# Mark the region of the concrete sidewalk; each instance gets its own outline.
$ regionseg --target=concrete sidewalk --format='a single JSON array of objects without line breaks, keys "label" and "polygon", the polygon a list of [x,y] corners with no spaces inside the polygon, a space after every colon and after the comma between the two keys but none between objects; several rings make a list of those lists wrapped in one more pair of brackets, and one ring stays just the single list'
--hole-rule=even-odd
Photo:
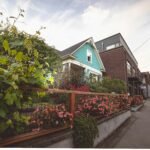
[{"label": "concrete sidewalk", "polygon": [[132,117],[127,121],[114,133],[107,139],[102,143],[101,142],[98,146],[98,148],[150,148],[150,99],[146,101],[144,105],[139,111],[135,112],[132,113]]}]

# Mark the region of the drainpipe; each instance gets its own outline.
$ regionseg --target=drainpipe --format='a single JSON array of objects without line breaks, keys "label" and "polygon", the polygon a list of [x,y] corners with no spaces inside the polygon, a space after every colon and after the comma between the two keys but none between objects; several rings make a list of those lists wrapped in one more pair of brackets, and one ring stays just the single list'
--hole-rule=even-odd
[{"label": "drainpipe", "polygon": [[102,44],[102,52],[104,47],[103,45],[104,45],[102,41],[101,46]]}]

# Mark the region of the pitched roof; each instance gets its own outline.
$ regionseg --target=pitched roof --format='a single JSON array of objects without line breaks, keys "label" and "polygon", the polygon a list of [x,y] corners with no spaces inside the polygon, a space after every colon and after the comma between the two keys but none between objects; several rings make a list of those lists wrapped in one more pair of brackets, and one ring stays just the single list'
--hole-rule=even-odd
[{"label": "pitched roof", "polygon": [[64,50],[59,52],[60,56],[64,56],[68,55],[72,53],[77,49],[88,40],[91,38],[89,38],[87,39],[82,41]]}]

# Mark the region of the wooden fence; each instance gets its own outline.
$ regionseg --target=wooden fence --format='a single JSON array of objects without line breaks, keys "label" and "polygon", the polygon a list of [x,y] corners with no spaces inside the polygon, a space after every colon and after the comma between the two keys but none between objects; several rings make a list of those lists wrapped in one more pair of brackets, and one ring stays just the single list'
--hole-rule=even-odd
[{"label": "wooden fence", "polygon": [[[42,89],[35,88],[32,90],[37,91],[44,91],[48,94],[53,94],[57,93],[64,94],[70,94],[70,100],[69,98],[70,104],[70,112],[72,115],[74,120],[75,107],[76,99],[77,94],[78,95],[84,95],[99,96],[127,96],[127,94],[118,94],[102,93],[92,92],[76,91],[70,90],[54,89],[44,89],[46,90]],[[72,120],[72,124],[73,126],[73,122]]]},{"label": "wooden fence", "polygon": [[[70,106],[69,104],[70,109],[70,113],[72,114],[74,120],[75,109],[76,97],[78,95],[100,96],[104,97],[102,96],[118,96],[122,97],[123,96],[128,96],[125,94],[118,94],[102,93],[91,92],[75,91],[69,90],[53,89],[44,89],[34,88],[32,89],[28,89],[29,93],[30,92],[45,91],[48,94],[69,94],[70,96],[69,100],[70,102]],[[65,127],[53,129],[50,129],[33,132],[23,134],[12,137],[2,140],[0,140],[0,146],[2,147],[10,145],[14,145],[16,143],[28,140],[42,136],[46,135],[50,133],[52,134],[53,133],[58,132],[62,130],[68,129],[68,126]],[[73,120],[71,121],[72,125],[73,125]],[[26,88],[25,90],[27,90]]]}]

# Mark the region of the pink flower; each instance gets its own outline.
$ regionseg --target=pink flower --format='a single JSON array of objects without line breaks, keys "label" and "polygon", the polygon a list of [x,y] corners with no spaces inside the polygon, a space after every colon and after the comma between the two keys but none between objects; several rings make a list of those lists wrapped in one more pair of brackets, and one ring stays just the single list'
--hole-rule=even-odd
[{"label": "pink flower", "polygon": [[65,112],[64,115],[65,119],[67,116],[67,114]]},{"label": "pink flower", "polygon": [[57,112],[59,118],[63,118],[63,112]]}]

